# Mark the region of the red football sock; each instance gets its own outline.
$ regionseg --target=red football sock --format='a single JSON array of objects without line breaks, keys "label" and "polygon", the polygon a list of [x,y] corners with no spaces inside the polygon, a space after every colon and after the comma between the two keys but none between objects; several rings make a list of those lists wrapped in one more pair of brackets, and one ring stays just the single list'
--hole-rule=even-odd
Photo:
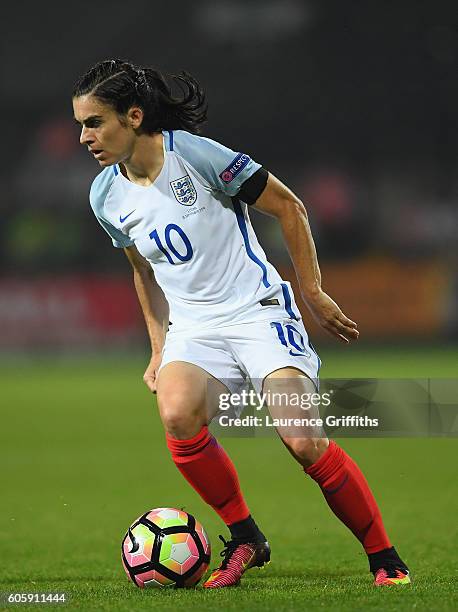
[{"label": "red football sock", "polygon": [[385,530],[378,506],[363,474],[355,462],[334,441],[330,441],[329,447],[316,463],[304,470],[320,485],[327,502],[333,512],[354,534],[362,544],[367,554],[377,552],[392,546]]},{"label": "red football sock", "polygon": [[205,425],[196,436],[187,440],[178,440],[166,433],[167,445],[171,452],[173,461],[182,474],[196,491],[218,514],[227,525],[246,519],[250,513],[242,494],[234,465],[224,450],[209,432]]}]

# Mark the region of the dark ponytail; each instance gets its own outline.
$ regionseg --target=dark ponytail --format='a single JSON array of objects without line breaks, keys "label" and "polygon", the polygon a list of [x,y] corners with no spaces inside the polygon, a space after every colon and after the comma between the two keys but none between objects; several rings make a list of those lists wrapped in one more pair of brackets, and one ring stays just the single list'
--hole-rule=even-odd
[{"label": "dark ponytail", "polygon": [[[151,134],[166,130],[182,129],[192,133],[198,133],[207,116],[207,106],[204,93],[200,85],[189,73],[183,72],[179,75],[165,75],[153,68],[140,68],[125,60],[114,59],[99,62],[81,77],[75,85],[72,94],[73,98],[88,94],[113,107],[118,114],[123,115],[135,104],[143,108],[144,116],[141,128],[144,133]],[[172,91],[173,85],[180,90],[181,95],[173,96]]]}]

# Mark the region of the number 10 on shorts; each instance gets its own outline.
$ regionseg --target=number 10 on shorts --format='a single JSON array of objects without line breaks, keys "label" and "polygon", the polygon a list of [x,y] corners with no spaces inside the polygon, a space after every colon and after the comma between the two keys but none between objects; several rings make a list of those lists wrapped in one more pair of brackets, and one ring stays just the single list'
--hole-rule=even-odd
[{"label": "number 10 on shorts", "polygon": [[304,339],[300,331],[291,324],[283,324],[279,322],[270,322],[270,326],[276,330],[280,343],[288,348],[291,347],[288,353],[292,356],[302,356],[311,357],[311,353],[306,349]]}]

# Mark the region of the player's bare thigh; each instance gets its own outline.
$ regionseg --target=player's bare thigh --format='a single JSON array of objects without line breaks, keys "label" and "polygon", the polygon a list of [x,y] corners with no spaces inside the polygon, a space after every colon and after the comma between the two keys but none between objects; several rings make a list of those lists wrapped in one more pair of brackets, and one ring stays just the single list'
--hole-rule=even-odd
[{"label": "player's bare thigh", "polygon": [[273,419],[277,418],[286,419],[289,424],[278,426],[277,431],[283,442],[295,459],[304,467],[308,467],[317,461],[328,447],[329,442],[321,427],[309,424],[297,426],[292,423],[294,419],[307,419],[311,423],[320,417],[318,407],[312,404],[309,408],[305,409],[298,405],[297,398],[306,398],[317,392],[315,386],[311,379],[302,372],[294,368],[289,367],[277,370],[271,373],[263,380],[263,392],[267,394],[267,404],[271,415]]},{"label": "player's bare thigh", "polygon": [[188,362],[180,361],[173,361],[164,366],[159,372],[157,384],[157,398],[160,415],[165,429],[169,434],[178,439],[188,439],[196,435],[204,425],[209,423],[218,411],[219,401],[219,394],[229,392],[225,385],[201,368]]}]

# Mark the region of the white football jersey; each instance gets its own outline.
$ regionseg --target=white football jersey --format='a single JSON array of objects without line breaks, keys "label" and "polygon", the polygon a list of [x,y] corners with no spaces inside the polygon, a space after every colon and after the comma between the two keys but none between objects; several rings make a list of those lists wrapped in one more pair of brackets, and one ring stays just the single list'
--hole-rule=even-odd
[{"label": "white football jersey", "polygon": [[241,185],[261,167],[247,155],[235,152],[209,139],[178,130],[163,133],[165,159],[161,172],[153,183],[146,187],[133,183],[123,176],[117,165],[106,167],[95,179],[90,190],[90,203],[98,220],[111,237],[115,247],[135,246],[151,264],[157,281],[166,296],[170,309],[171,331],[214,326],[276,318],[301,319],[289,283],[283,281],[274,267],[268,262],[251,225],[246,204],[237,197]]}]

